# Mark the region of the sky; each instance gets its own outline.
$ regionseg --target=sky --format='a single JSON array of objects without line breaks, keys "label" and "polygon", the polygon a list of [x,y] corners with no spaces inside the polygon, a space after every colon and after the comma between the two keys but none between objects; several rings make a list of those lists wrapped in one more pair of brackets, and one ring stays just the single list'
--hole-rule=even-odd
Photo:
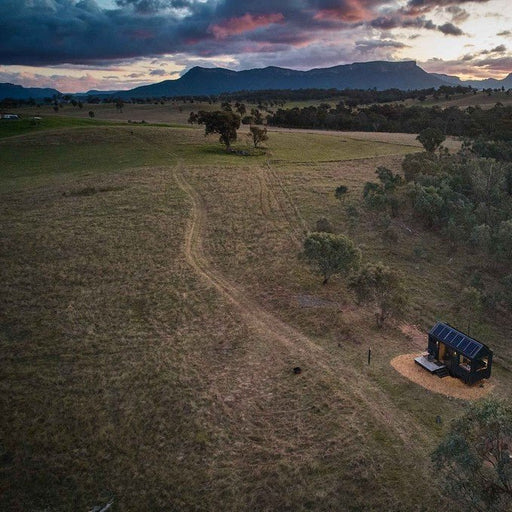
[{"label": "sky", "polygon": [[373,0],[0,0],[0,82],[8,82],[30,87],[53,87],[62,92],[84,92],[92,89],[123,90],[168,79],[177,79],[193,66],[222,67],[237,70],[275,66],[301,70],[377,60],[401,61],[414,59],[425,71],[455,75],[464,79],[503,78],[512,72],[512,13],[509,0],[391,0],[382,2]]}]

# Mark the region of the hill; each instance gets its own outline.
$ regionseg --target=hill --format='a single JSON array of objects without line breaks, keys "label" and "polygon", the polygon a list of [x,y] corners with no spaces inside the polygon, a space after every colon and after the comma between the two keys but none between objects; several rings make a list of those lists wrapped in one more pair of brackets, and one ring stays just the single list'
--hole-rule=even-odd
[{"label": "hill", "polygon": [[210,68],[194,67],[178,80],[168,80],[155,84],[139,87],[119,94],[124,98],[139,97],[197,95],[204,95],[245,90],[289,89],[305,89],[309,88],[326,89],[334,88],[371,89],[383,90],[393,88],[406,89],[420,89],[448,85],[445,81],[424,71],[414,61],[398,62],[374,61],[376,62],[357,63],[326,68],[318,68],[307,71],[300,71],[276,67],[238,71],[220,68]]},{"label": "hill", "polygon": [[[389,89],[412,90],[458,85],[475,87],[479,89],[492,88],[512,88],[512,73],[502,80],[491,78],[479,81],[463,81],[459,77],[426,72],[413,61],[394,62],[374,61],[301,71],[278,67],[272,67],[235,71],[223,68],[207,68],[196,66],[176,80],[168,80],[124,91],[110,90],[105,91],[95,90],[74,94],[78,98],[83,96],[134,98],[214,95],[242,91],[320,89],[367,89],[385,90]],[[47,88],[25,88],[19,85],[4,83],[0,85],[0,98],[27,99],[40,99],[62,94],[58,90]]]},{"label": "hill", "polygon": [[9,98],[27,100],[31,98],[36,99],[40,99],[62,94],[58,90],[51,88],[26,88],[22,86],[9,83],[0,83],[0,99]]}]

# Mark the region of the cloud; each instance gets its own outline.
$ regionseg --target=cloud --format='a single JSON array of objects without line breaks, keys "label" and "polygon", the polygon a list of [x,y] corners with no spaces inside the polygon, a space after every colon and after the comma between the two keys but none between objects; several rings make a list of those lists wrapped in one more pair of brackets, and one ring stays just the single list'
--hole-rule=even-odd
[{"label": "cloud", "polygon": [[2,22],[2,36],[0,40],[0,64],[44,65],[62,63],[91,63],[149,55],[159,55],[182,50],[187,47],[190,39],[204,40],[209,23],[206,15],[213,9],[212,5],[194,1],[189,4],[192,13],[185,19],[174,13],[163,15],[159,13],[141,13],[142,6],[135,2],[125,2],[125,7],[120,9],[100,9],[94,0],[76,3],[69,0],[1,0],[0,5],[0,18]]},{"label": "cloud", "polygon": [[372,28],[383,30],[391,30],[397,28],[401,28],[408,29],[412,28],[416,29],[437,30],[446,35],[458,36],[463,35],[463,31],[452,23],[448,22],[438,26],[433,21],[422,16],[410,17],[399,13],[392,16],[385,16],[376,18],[370,21],[369,24]]},{"label": "cloud", "polygon": [[274,13],[263,15],[254,15],[247,13],[243,16],[229,19],[219,24],[212,25],[209,29],[214,35],[216,39],[224,39],[230,36],[240,34],[273,24],[283,22],[284,18],[283,13]]},{"label": "cloud", "polygon": [[478,55],[486,55],[500,53],[504,53],[507,51],[507,47],[506,49],[505,45],[501,44],[492,49],[488,50],[483,50],[478,53]]},{"label": "cloud", "polygon": [[443,34],[457,36],[463,35],[463,31],[458,27],[457,27],[451,23],[448,22],[438,27],[438,28]]},{"label": "cloud", "polygon": [[396,48],[401,49],[409,46],[403,43],[398,41],[388,40],[363,40],[361,41],[356,41],[355,45],[357,50],[364,53],[372,51],[378,48]]},{"label": "cloud", "polygon": [[[163,69],[185,70],[199,62],[209,66],[221,66],[239,69],[272,65],[302,69],[357,61],[362,58],[392,59],[401,57],[409,46],[400,40],[413,44],[412,40],[429,31],[429,36],[449,37],[464,35],[459,26],[474,9],[469,7],[470,0],[303,0],[111,0],[109,8],[101,7],[98,0],[0,0],[1,35],[0,40],[0,65],[64,67],[82,73],[93,65],[97,70],[96,78],[115,74],[129,86],[133,82],[151,81],[151,77],[170,76]],[[485,55],[506,57],[507,51],[499,46]],[[474,58],[482,58],[481,48],[469,50]],[[125,70],[112,69],[112,62]],[[501,36],[510,35],[510,31],[502,31]],[[484,5],[487,0],[474,1]]]},{"label": "cloud", "polygon": [[[370,1],[342,1],[344,0],[336,2],[318,2],[327,4],[324,8],[321,8],[314,14],[313,19],[318,20],[335,20],[345,22],[358,22],[371,19],[374,15],[374,7],[379,3]],[[330,3],[334,5],[331,6],[327,5]]]},{"label": "cloud", "polygon": [[415,15],[419,14],[423,14],[429,12],[438,8],[454,6],[457,7],[461,4],[472,3],[487,3],[491,0],[409,0],[409,1],[403,11],[406,13]]},{"label": "cloud", "polygon": [[474,63],[475,66],[489,70],[501,72],[505,72],[509,73],[512,68],[512,56],[507,56],[503,57],[495,58],[491,57],[487,58]]},{"label": "cloud", "polygon": [[445,11],[451,15],[451,18],[453,22],[461,23],[462,22],[466,21],[470,16],[468,12],[464,9],[460,7],[457,5],[451,5],[446,8]]},{"label": "cloud", "polygon": [[230,54],[236,55],[244,53],[249,48],[267,50],[272,43],[278,50],[283,51],[282,44],[296,47],[328,40],[342,32],[362,28],[362,24],[378,17],[382,3],[376,0],[301,0],[299,8],[296,0],[205,0],[117,0],[114,8],[100,8],[96,0],[0,0],[0,18],[2,22],[2,36],[0,40],[0,64],[39,65],[108,63],[113,60],[130,59],[138,57],[188,53],[200,57]]},{"label": "cloud", "polygon": [[507,49],[505,45],[501,44],[490,50],[486,51],[482,51],[482,54],[491,53],[503,53],[507,51]]},{"label": "cloud", "polygon": [[419,65],[429,72],[433,72],[442,73],[475,79],[484,79],[489,77],[489,75],[497,77],[503,77],[507,76],[512,68],[512,57],[508,56],[496,57],[490,56],[483,59],[478,56],[468,54],[462,58],[453,60],[431,59],[425,62],[419,63]]}]

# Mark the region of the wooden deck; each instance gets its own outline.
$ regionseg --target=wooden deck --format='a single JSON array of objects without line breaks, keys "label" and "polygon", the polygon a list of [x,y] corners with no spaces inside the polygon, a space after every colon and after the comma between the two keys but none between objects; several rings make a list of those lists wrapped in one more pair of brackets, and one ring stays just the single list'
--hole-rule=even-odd
[{"label": "wooden deck", "polygon": [[430,361],[427,357],[423,355],[415,358],[415,363],[418,364],[427,370],[431,373],[435,373],[444,368],[446,368],[446,366],[435,361],[434,360]]}]

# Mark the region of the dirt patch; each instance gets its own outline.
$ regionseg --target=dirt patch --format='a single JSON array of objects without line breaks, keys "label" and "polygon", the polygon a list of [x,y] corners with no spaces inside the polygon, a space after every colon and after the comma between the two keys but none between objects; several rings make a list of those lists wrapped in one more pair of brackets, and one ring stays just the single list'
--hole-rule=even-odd
[{"label": "dirt patch", "polygon": [[417,326],[409,324],[402,324],[400,327],[401,332],[405,335],[411,340],[414,345],[420,349],[425,349],[428,343],[428,335]]},{"label": "dirt patch", "polygon": [[401,374],[412,381],[429,390],[438,393],[448,396],[465,400],[476,400],[481,398],[488,394],[494,387],[494,385],[485,380],[472,386],[468,386],[458,379],[449,376],[441,379],[435,375],[431,374],[426,370],[415,363],[414,358],[423,354],[419,353],[407,354],[398,356],[391,360],[391,366]]}]

